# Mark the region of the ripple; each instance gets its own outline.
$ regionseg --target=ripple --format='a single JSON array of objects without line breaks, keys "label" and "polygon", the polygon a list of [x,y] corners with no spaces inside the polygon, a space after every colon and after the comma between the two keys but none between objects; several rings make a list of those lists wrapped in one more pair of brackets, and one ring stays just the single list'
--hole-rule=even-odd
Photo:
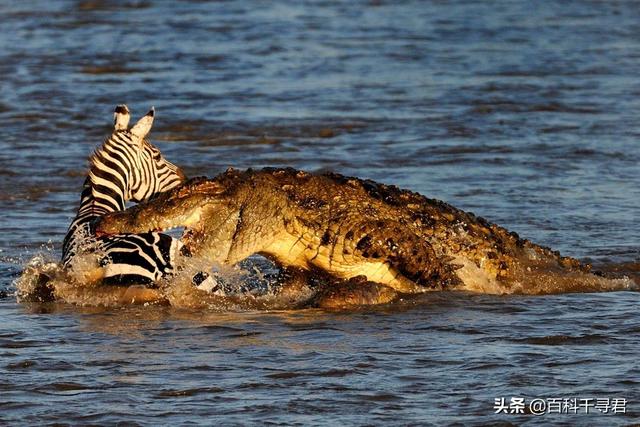
[{"label": "ripple", "polygon": [[96,391],[95,389],[84,384],[75,382],[55,382],[38,386],[34,390],[39,393],[46,394],[58,394],[69,395],[80,395],[84,393],[88,393]]},{"label": "ripple", "polygon": [[[634,2],[549,2],[538,8],[523,0],[496,3],[459,0],[450,3],[370,1],[338,2],[176,2],[79,0],[71,2],[4,2],[0,52],[2,137],[0,141],[1,260],[0,277],[0,400],[2,424],[182,425],[191,424],[375,425],[400,424],[514,425],[523,423],[632,424],[639,415],[632,403],[640,401],[635,364],[639,347],[638,292],[587,293],[534,298],[443,293],[417,296],[385,307],[348,313],[310,311],[222,313],[154,307],[97,310],[68,305],[16,304],[12,283],[28,258],[50,239],[47,255],[58,258],[61,240],[77,205],[88,156],[111,130],[113,105],[127,102],[137,118],[153,103],[159,113],[150,138],[168,158],[192,174],[211,174],[229,167],[291,166],[314,171],[329,170],[398,185],[473,211],[524,236],[571,255],[592,257],[608,274],[637,278],[640,253],[638,147],[638,8]],[[495,396],[557,396],[564,389],[585,397],[626,396],[629,412],[601,419],[571,415],[570,420],[494,415]]]},{"label": "ripple", "polygon": [[216,387],[207,387],[205,388],[179,389],[171,389],[163,390],[155,396],[158,398],[162,398],[185,397],[189,397],[201,394],[209,394],[222,393],[226,391],[222,388]]},{"label": "ripple", "polygon": [[374,402],[386,402],[401,401],[405,399],[405,397],[389,393],[378,393],[380,394],[361,395],[363,394],[357,395],[352,396],[359,400],[369,401]]},{"label": "ripple", "polygon": [[93,65],[82,67],[81,72],[85,74],[96,75],[128,74],[137,73],[143,72],[144,70],[140,68],[136,68],[128,66],[118,65]]},{"label": "ripple", "polygon": [[574,345],[582,345],[605,344],[613,343],[619,340],[617,338],[610,336],[595,334],[589,334],[581,336],[559,335],[554,335],[538,337],[530,337],[514,339],[509,339],[510,342],[537,345],[555,346]]},{"label": "ripple", "polygon": [[358,375],[362,373],[358,370],[340,369],[332,369],[327,371],[315,372],[293,372],[289,371],[270,374],[265,375],[265,377],[273,379],[288,379],[302,377],[343,377],[353,375]]},{"label": "ripple", "polygon": [[23,360],[23,361],[7,364],[5,368],[9,370],[25,370],[38,365],[38,362],[34,360]]}]

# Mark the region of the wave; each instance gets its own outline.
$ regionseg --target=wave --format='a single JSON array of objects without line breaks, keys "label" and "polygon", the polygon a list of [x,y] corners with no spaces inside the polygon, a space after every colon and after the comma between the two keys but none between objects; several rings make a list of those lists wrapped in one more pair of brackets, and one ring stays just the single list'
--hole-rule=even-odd
[{"label": "wave", "polygon": [[[273,267],[253,259],[243,266],[229,267],[218,266],[213,270],[205,260],[194,258],[182,265],[178,274],[152,288],[143,285],[117,286],[100,285],[96,272],[100,255],[94,254],[75,257],[71,269],[64,269],[47,254],[38,254],[27,262],[21,275],[14,283],[18,302],[44,303],[54,301],[83,306],[117,307],[134,304],[153,305],[167,305],[171,307],[223,311],[270,310],[289,310],[309,307],[319,287],[311,287],[298,278],[298,283],[289,283],[285,290],[273,272]],[[486,286],[465,287],[460,290],[489,294],[543,295],[565,293],[622,291],[637,290],[640,282],[640,263],[612,263],[599,266],[596,274],[580,272],[523,267],[517,279],[509,283]],[[213,293],[196,288],[190,279],[199,271],[211,271],[219,284],[219,291]],[[327,288],[331,283],[324,283]]]}]

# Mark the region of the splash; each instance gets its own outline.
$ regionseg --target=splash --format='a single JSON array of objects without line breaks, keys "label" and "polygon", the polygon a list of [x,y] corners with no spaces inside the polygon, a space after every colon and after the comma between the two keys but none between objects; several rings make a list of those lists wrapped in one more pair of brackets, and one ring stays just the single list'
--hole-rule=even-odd
[{"label": "splash", "polygon": [[104,306],[109,307],[154,301],[160,297],[156,290],[145,288],[141,286],[118,287],[114,286],[100,286],[99,259],[97,254],[78,256],[73,260],[73,269],[64,269],[60,263],[51,261],[46,255],[38,254],[28,261],[21,275],[14,283],[18,302],[36,302],[41,303],[55,301],[59,301],[82,306]]},{"label": "splash", "polygon": [[[102,276],[99,262],[102,256],[101,252],[92,251],[76,255],[70,262],[69,268],[63,268],[59,262],[54,261],[51,253],[41,253],[34,256],[25,264],[23,272],[14,282],[18,302],[31,302],[44,303],[54,301],[63,302],[81,306],[93,306],[116,307],[135,304],[169,305],[178,308],[203,309],[218,311],[235,311],[281,309],[291,308],[296,300],[291,295],[281,294],[279,286],[275,285],[275,278],[270,276],[271,266],[251,265],[248,269],[241,266],[211,266],[211,262],[195,257],[184,258],[178,267],[176,274],[160,281],[155,289],[142,285],[120,286],[107,286],[99,284]],[[194,275],[205,270],[210,273],[216,286],[213,290],[202,290],[194,285],[192,279]],[[307,294],[300,294],[306,298]]]},{"label": "splash", "polygon": [[[311,297],[312,291],[302,285],[294,296],[284,292],[277,276],[273,274],[273,267],[258,262],[233,266],[215,265],[212,270],[210,261],[194,257],[186,260],[181,266],[179,273],[161,283],[161,287],[170,305],[174,307],[220,311],[275,310],[297,308]],[[215,292],[208,292],[193,286],[192,277],[200,271],[209,271],[218,285]]]},{"label": "splash", "polygon": [[53,278],[58,276],[63,272],[59,264],[50,260],[50,257],[45,254],[38,254],[27,262],[22,273],[13,283],[16,290],[16,295],[18,302],[46,302],[54,299],[53,289],[48,284]]},{"label": "splash", "polygon": [[[82,306],[96,306],[115,307],[134,304],[161,304],[179,308],[218,311],[283,310],[307,307],[321,287],[332,286],[328,283],[316,284],[310,287],[305,277],[289,277],[286,286],[281,282],[282,278],[274,273],[274,266],[255,259],[238,266],[212,266],[209,261],[196,257],[183,259],[176,274],[161,281],[155,289],[141,285],[123,286],[100,286],[100,252],[75,256],[70,267],[66,269],[52,259],[51,253],[41,253],[34,256],[25,264],[23,272],[14,283],[18,302],[40,302],[59,301]],[[466,286],[460,290],[491,294],[515,294],[538,295],[565,293],[639,290],[637,273],[640,269],[617,264],[606,265],[601,275],[563,269],[548,265],[532,264],[523,260],[513,281],[506,283],[482,280],[464,280],[474,286]],[[213,290],[201,290],[193,284],[192,277],[200,271],[209,271],[215,286]],[[470,268],[461,270],[471,277],[475,272]]]}]

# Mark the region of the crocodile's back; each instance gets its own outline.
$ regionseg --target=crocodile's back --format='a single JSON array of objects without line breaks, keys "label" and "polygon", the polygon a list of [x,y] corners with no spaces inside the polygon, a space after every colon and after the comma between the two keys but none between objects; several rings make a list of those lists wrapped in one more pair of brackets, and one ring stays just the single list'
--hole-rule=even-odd
[{"label": "crocodile's back", "polygon": [[[547,248],[536,245],[482,218],[456,208],[444,202],[393,186],[332,173],[312,174],[290,168],[278,169],[267,168],[258,171],[232,172],[234,180],[248,183],[250,188],[271,188],[272,197],[282,197],[286,201],[285,218],[292,218],[316,233],[319,244],[333,245],[331,255],[335,255],[336,242],[344,246],[343,251],[356,250],[364,239],[360,237],[350,245],[345,239],[355,230],[401,246],[402,242],[416,246],[426,242],[433,252],[417,252],[417,256],[436,257],[436,260],[430,259],[405,260],[404,263],[425,264],[425,269],[431,269],[423,280],[436,279],[445,284],[455,282],[449,273],[455,271],[456,277],[465,284],[474,283],[469,289],[498,292],[505,291],[505,287],[520,283],[526,275],[534,276],[541,271],[554,273],[568,271],[587,273],[589,268],[573,258],[563,257]],[[374,257],[379,251],[375,248],[361,251],[365,256]],[[410,259],[413,255],[405,251],[402,256]],[[414,265],[412,270],[419,269],[420,265]],[[421,279],[414,274],[413,281]]]},{"label": "crocodile's back", "polygon": [[101,232],[110,233],[139,232],[181,226],[189,228],[185,243],[197,253],[221,263],[234,264],[255,253],[267,256],[283,265],[310,270],[319,269],[342,280],[365,276],[367,280],[389,286],[400,292],[420,292],[426,288],[439,289],[457,285],[459,289],[490,293],[522,293],[533,294],[612,289],[628,286],[590,273],[589,267],[576,260],[532,243],[505,229],[441,201],[430,199],[413,192],[374,182],[335,174],[313,174],[288,168],[239,171],[230,170],[211,179],[194,179],[173,191],[119,213],[105,216],[99,225]]}]

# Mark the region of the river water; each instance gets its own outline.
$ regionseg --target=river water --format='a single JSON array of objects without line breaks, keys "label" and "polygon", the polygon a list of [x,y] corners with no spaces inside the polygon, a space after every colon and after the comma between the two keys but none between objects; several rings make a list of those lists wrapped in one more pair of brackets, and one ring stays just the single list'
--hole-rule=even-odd
[{"label": "river water", "polygon": [[[214,175],[229,167],[291,166],[312,171],[330,170],[398,185],[481,215],[532,240],[607,269],[637,277],[640,248],[640,25],[640,10],[634,2],[433,1],[429,2],[185,2],[88,0],[0,2],[0,292],[0,424],[327,424],[435,424],[623,425],[640,420],[640,323],[636,312],[640,296],[634,291],[536,296],[496,296],[446,292],[429,294],[386,306],[348,312],[325,312],[320,310],[228,312],[165,307],[98,308],[63,304],[17,303],[14,281],[32,258],[58,259],[65,230],[75,213],[89,155],[110,132],[112,107],[126,101],[136,118],[154,104],[157,112],[151,140],[189,175]],[[499,413],[495,400],[504,398],[509,410],[518,411],[517,398],[541,399],[549,404],[545,415]],[[594,405],[554,412],[552,399],[593,399]],[[606,400],[626,403],[603,415]]]}]

